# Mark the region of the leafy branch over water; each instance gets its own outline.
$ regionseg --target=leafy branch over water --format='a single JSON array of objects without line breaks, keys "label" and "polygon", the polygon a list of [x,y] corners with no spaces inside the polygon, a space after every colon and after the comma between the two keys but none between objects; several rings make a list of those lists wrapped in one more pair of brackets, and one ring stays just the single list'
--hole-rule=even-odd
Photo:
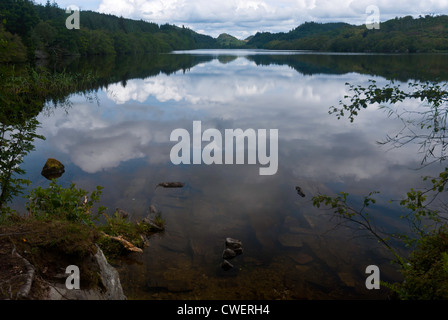
[{"label": "leafy branch over water", "polygon": [[[364,231],[372,235],[394,255],[404,279],[403,283],[385,284],[397,293],[400,299],[448,299],[448,204],[440,199],[447,192],[448,176],[448,167],[436,177],[424,177],[423,181],[431,181],[431,186],[423,190],[411,188],[399,203],[406,212],[402,217],[410,222],[411,235],[382,233],[374,224],[374,220],[367,209],[376,202],[373,197],[374,191],[365,197],[359,208],[349,203],[349,193],[341,192],[335,196],[320,194],[313,197],[313,205],[319,208],[322,205],[329,207],[334,213],[336,217],[342,219],[343,225],[360,227]],[[410,91],[405,91],[392,82],[383,87],[378,87],[375,81],[371,80],[368,87],[348,84],[351,95],[346,95],[338,107],[331,107],[329,114],[336,114],[338,119],[347,115],[352,123],[360,111],[372,105],[379,105],[381,109],[388,110],[388,116],[395,115],[403,124],[403,128],[394,136],[388,136],[381,144],[390,144],[394,147],[401,147],[412,142],[420,144],[420,149],[424,154],[422,165],[430,158],[442,162],[446,160],[447,142],[447,128],[448,98],[447,85],[434,82],[416,83],[408,83]],[[391,238],[401,240],[403,245],[414,248],[409,256],[402,256],[390,242]],[[396,104],[414,100],[420,101],[420,108],[413,111],[399,111]],[[436,199],[440,200],[437,206]]]},{"label": "leafy branch over water", "polygon": [[[441,161],[446,159],[446,153],[448,145],[447,138],[448,93],[447,88],[448,84],[428,81],[423,83],[417,82],[409,82],[408,85],[409,90],[403,90],[392,81],[382,88],[378,87],[375,80],[370,80],[368,86],[346,84],[352,94],[344,96],[344,100],[340,100],[339,107],[331,107],[329,113],[336,115],[338,119],[347,115],[351,123],[360,111],[372,105],[379,105],[380,109],[386,110],[389,117],[394,116],[402,122],[403,126],[394,136],[387,135],[386,140],[379,143],[390,144],[394,147],[401,147],[407,144],[417,142],[420,146],[420,150],[424,155],[422,163],[426,162],[431,158]],[[417,110],[401,110],[395,105],[397,104],[414,100],[420,101],[421,107]]]}]

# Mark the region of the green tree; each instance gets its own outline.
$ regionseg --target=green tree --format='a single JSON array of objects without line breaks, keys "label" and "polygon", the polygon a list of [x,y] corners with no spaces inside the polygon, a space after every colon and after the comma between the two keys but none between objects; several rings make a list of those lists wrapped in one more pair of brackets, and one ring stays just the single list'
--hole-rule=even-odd
[{"label": "green tree", "polygon": [[32,2],[28,0],[2,0],[0,3],[0,21],[3,21],[7,31],[24,37],[28,36],[30,32],[38,23],[39,19],[35,10]]},{"label": "green tree", "polygon": [[27,50],[23,43],[21,39],[18,35],[14,35],[4,29],[4,28],[0,23],[0,63],[17,62],[25,62],[27,58]]},{"label": "green tree", "polygon": [[43,136],[37,135],[36,130],[38,126],[38,121],[33,118],[22,124],[9,125],[2,123],[0,125],[0,184],[1,188],[0,199],[0,210],[16,196],[21,195],[24,189],[23,184],[29,185],[30,181],[17,177],[24,174],[25,172],[20,166],[24,158],[30,151],[34,150],[34,145],[33,143],[36,138],[43,139]]}]

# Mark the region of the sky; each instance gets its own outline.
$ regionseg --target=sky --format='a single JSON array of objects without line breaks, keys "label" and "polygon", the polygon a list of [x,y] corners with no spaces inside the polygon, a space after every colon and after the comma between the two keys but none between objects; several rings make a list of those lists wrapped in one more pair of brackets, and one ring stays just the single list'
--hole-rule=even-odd
[{"label": "sky", "polygon": [[[55,0],[62,9],[74,4],[82,10],[90,10],[135,19],[140,19],[161,24],[168,23],[191,28],[197,32],[215,37],[222,33],[228,33],[240,39],[244,39],[258,32],[287,32],[301,24],[307,21],[324,22],[345,22],[358,25],[377,19],[381,22],[389,19],[410,15],[415,16],[431,14],[448,14],[448,0],[318,0],[175,0]],[[47,0],[35,0],[35,2],[44,4]],[[375,11],[367,10],[370,6],[376,6]]]}]

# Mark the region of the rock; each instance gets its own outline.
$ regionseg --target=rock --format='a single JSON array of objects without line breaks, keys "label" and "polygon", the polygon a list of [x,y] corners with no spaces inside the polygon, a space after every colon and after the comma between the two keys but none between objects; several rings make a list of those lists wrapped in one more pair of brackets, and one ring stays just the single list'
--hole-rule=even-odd
[{"label": "rock", "polygon": [[184,187],[185,184],[181,182],[162,182],[164,183],[160,183],[154,188],[157,189],[160,185],[160,187],[169,188],[180,188]]},{"label": "rock", "polygon": [[158,214],[159,212],[157,209],[154,205],[150,205],[149,207],[150,211],[150,214]]},{"label": "rock", "polygon": [[164,234],[163,239],[164,240],[159,243],[161,247],[170,251],[179,252],[177,253],[182,253],[189,249],[189,245],[188,240],[184,234],[180,233],[166,233],[168,234]]},{"label": "rock", "polygon": [[144,223],[148,225],[152,228],[157,230],[158,231],[164,231],[164,227],[162,226],[160,226],[151,220],[150,218],[146,217],[142,219],[141,223]]},{"label": "rock", "polygon": [[228,248],[223,251],[223,256],[222,254],[223,259],[230,259],[234,258],[237,254],[231,249]]},{"label": "rock", "polygon": [[224,271],[228,271],[229,269],[233,268],[233,265],[226,259],[232,259],[238,255],[242,254],[243,253],[242,242],[239,240],[227,237],[225,241],[225,245],[226,249],[223,252],[223,261],[221,265],[221,267]]},{"label": "rock", "polygon": [[227,249],[231,249],[232,250],[238,255],[243,253],[242,242],[239,240],[238,240],[231,238],[226,238],[225,244]]},{"label": "rock", "polygon": [[[102,251],[94,241],[96,235],[87,227],[76,227],[67,221],[59,221],[54,220],[47,222],[37,222],[8,226],[0,226],[0,233],[10,235],[6,237],[0,237],[0,299],[55,300],[125,300],[118,272],[107,261]],[[78,267],[81,289],[73,289],[67,286],[70,275],[67,267],[73,265]],[[55,237],[64,237],[64,244],[57,244],[63,240]]]},{"label": "rock", "polygon": [[129,213],[119,208],[116,208],[115,213],[119,218],[123,219],[127,219],[129,217]]},{"label": "rock", "polygon": [[313,261],[313,257],[305,253],[304,253],[298,252],[300,253],[292,253],[289,255],[296,263],[301,265],[306,264]]},{"label": "rock", "polygon": [[125,300],[126,298],[123,292],[119,276],[118,271],[108,263],[101,249],[100,250],[99,246],[97,252],[94,257],[100,269],[100,276],[104,286],[106,289],[103,295],[106,300]]},{"label": "rock", "polygon": [[301,235],[297,234],[283,233],[278,236],[278,240],[282,246],[289,247],[302,247],[303,245],[301,237]]},{"label": "rock", "polygon": [[93,261],[98,265],[102,286],[98,286],[97,288],[89,289],[70,290],[66,288],[65,284],[57,283],[50,286],[47,298],[49,300],[125,300],[127,299],[123,292],[118,272],[109,264],[99,246],[96,253],[93,257]]},{"label": "rock", "polygon": [[295,188],[297,192],[301,197],[305,197],[305,195],[302,190],[299,186],[296,186]]},{"label": "rock", "polygon": [[356,281],[353,276],[352,274],[345,272],[338,272],[338,276],[339,278],[346,286],[351,287],[355,287],[356,283]]},{"label": "rock", "polygon": [[40,174],[49,180],[55,179],[61,177],[64,172],[65,172],[65,168],[63,164],[57,160],[53,158],[48,158]]},{"label": "rock", "polygon": [[221,263],[221,268],[226,271],[231,269],[232,267],[233,269],[233,265],[227,260],[223,260],[222,265]]}]

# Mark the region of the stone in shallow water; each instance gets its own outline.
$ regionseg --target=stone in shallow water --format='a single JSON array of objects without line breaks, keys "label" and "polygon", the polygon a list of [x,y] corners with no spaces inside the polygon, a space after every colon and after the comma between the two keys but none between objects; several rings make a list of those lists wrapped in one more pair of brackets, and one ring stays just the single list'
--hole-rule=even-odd
[{"label": "stone in shallow water", "polygon": [[243,251],[242,246],[242,242],[239,240],[227,237],[226,240],[225,244],[227,249],[229,249],[233,250],[236,254],[237,255],[242,254]]},{"label": "stone in shallow water", "polygon": [[295,188],[297,192],[301,197],[305,197],[305,195],[301,188],[302,187],[296,186]]},{"label": "stone in shallow water", "polygon": [[235,251],[234,251],[231,249],[228,248],[223,251],[223,256],[222,254],[223,259],[231,259],[235,257],[236,255]]},{"label": "stone in shallow water", "polygon": [[338,272],[338,276],[339,278],[346,286],[351,287],[355,287],[356,281],[353,275],[349,273],[345,272]]},{"label": "stone in shallow water", "polygon": [[296,263],[301,265],[306,264],[313,261],[313,257],[305,253],[300,252],[298,253],[292,253],[288,255],[296,262]]},{"label": "stone in shallow water", "polygon": [[64,172],[65,172],[65,168],[63,164],[59,161],[53,158],[48,158],[40,174],[49,180],[55,179],[61,177]]},{"label": "stone in shallow water", "polygon": [[301,238],[301,235],[297,234],[283,233],[278,236],[278,240],[282,246],[289,247],[302,247],[303,245]]},{"label": "stone in shallow water", "polygon": [[228,260],[223,260],[222,265],[221,263],[221,268],[226,271],[234,267],[233,266]]},{"label": "stone in shallow water", "polygon": [[227,239],[226,237],[225,243],[226,249],[224,250],[222,255],[223,261],[221,264],[221,268],[225,271],[227,271],[232,268],[233,268],[233,265],[226,259],[232,259],[236,256],[242,254],[243,251],[242,246],[242,242],[239,240],[228,237]]}]

